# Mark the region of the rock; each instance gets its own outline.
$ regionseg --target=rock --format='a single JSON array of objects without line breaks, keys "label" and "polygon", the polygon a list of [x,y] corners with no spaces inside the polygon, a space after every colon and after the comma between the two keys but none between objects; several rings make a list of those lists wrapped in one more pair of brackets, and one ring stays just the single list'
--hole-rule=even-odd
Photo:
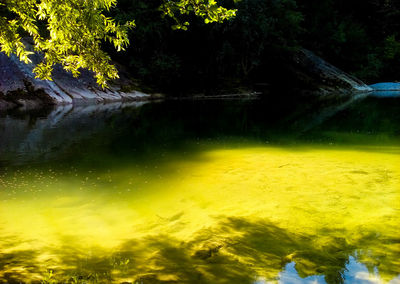
[{"label": "rock", "polygon": [[[130,80],[123,76],[120,80],[111,83],[109,89],[103,89],[97,85],[92,73],[84,69],[78,78],[75,78],[60,66],[55,66],[52,76],[54,81],[36,79],[32,71],[35,65],[41,60],[41,56],[36,53],[31,58],[33,63],[29,64],[22,63],[15,55],[8,57],[4,53],[0,53],[0,91],[3,95],[0,98],[0,108],[4,108],[16,105],[21,105],[29,107],[52,104],[70,104],[93,103],[99,103],[115,101],[142,100],[150,98],[149,95],[125,87],[126,85],[131,84]],[[25,43],[28,48],[33,49],[29,43]],[[27,100],[33,100],[28,103]]]},{"label": "rock", "polygon": [[17,105],[11,102],[6,101],[0,98],[0,111],[3,110],[4,110],[16,107]]},{"label": "rock", "polygon": [[197,250],[194,255],[195,258],[200,258],[198,259],[206,260],[217,254],[218,254],[219,250],[224,246],[221,245],[216,245],[218,246],[209,247],[211,248]]},{"label": "rock", "polygon": [[375,91],[400,91],[400,83],[390,82],[385,82],[381,83],[377,83],[369,86],[371,88]]},{"label": "rock", "polygon": [[325,94],[341,92],[341,93],[360,92],[369,92],[373,90],[360,80],[346,73],[327,62],[310,51],[305,49],[300,49],[295,55],[294,60],[300,72],[303,72],[303,76],[307,76],[314,84],[321,94]]},{"label": "rock", "polygon": [[375,97],[396,97],[396,98],[400,97],[400,83],[394,82],[385,82],[381,83],[377,83],[369,86],[373,89],[373,93],[371,95]]},{"label": "rock", "polygon": [[303,49],[293,52],[287,52],[278,56],[273,64],[280,66],[277,70],[270,74],[272,78],[271,82],[277,82],[285,88],[291,90],[297,90],[303,93],[317,94],[319,97],[342,96],[350,96],[355,93],[372,92],[371,88],[358,79],[348,74],[324,60],[309,50]]}]

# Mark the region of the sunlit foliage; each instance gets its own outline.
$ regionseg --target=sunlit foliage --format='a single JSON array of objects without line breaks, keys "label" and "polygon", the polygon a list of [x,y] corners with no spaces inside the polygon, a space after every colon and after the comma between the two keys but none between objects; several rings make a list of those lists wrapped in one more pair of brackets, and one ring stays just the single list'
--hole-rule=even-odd
[{"label": "sunlit foliage", "polygon": [[[117,0],[69,0],[65,1],[53,0],[0,0],[0,50],[8,55],[15,54],[25,63],[30,63],[33,50],[28,50],[22,40],[23,36],[28,35],[34,40],[34,50],[44,54],[42,61],[34,68],[37,78],[51,80],[52,71],[55,64],[60,63],[64,68],[75,76],[79,76],[79,69],[83,68],[93,71],[98,83],[103,87],[107,85],[107,81],[118,77],[118,73],[109,56],[101,48],[102,43],[107,42],[111,43],[117,51],[123,50],[129,45],[128,30],[135,26],[133,19],[122,24],[115,21],[112,17],[108,17],[108,12],[117,5]],[[176,28],[186,29],[187,22],[181,24],[176,13],[185,14],[193,13],[204,18],[206,22],[220,22],[234,16],[235,11],[222,8],[213,0],[199,0],[193,1],[182,0],[178,1],[166,1],[160,8],[165,14],[174,18],[177,22]]]},{"label": "sunlit foliage", "polygon": [[187,26],[189,25],[189,22],[183,22],[176,16],[180,14],[183,15],[187,15],[193,13],[197,16],[204,18],[205,23],[218,22],[222,22],[235,16],[236,10],[229,10],[223,7],[219,6],[215,0],[202,1],[200,0],[181,0],[179,1],[165,1],[161,7],[165,14],[171,17],[175,20],[177,24],[172,27],[175,29],[180,29],[187,30]]}]

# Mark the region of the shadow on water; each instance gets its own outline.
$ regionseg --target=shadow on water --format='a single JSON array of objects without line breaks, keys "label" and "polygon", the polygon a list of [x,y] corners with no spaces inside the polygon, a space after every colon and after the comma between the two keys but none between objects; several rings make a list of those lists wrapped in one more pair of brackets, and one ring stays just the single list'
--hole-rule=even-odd
[{"label": "shadow on water", "polygon": [[317,147],[339,147],[356,148],[367,151],[393,151],[393,146],[399,146],[400,124],[400,100],[392,98],[383,99],[372,97],[359,96],[345,101],[331,101],[327,102],[313,101],[302,102],[296,101],[284,102],[275,99],[259,100],[241,100],[169,101],[148,104],[138,103],[75,107],[63,106],[56,108],[45,116],[43,113],[15,114],[4,115],[0,120],[0,164],[6,166],[31,164],[67,167],[74,166],[98,169],[122,166],[133,163],[160,163],[165,160],[193,158],[206,148],[226,148],[263,145],[305,150],[304,146]]},{"label": "shadow on water", "polygon": [[[319,283],[354,283],[346,279],[346,275],[356,275],[361,268],[354,265],[354,259],[359,261],[368,258],[380,263],[367,266],[371,274],[378,265],[380,276],[387,281],[393,279],[400,274],[400,268],[398,259],[400,240],[388,244],[388,240],[376,238],[376,232],[365,231],[354,237],[358,241],[349,242],[343,237],[337,237],[337,232],[326,231],[317,236],[288,231],[267,220],[252,220],[236,217],[219,217],[218,225],[198,230],[188,241],[183,242],[164,234],[152,235],[137,239],[127,240],[112,253],[103,249],[95,247],[83,251],[71,245],[67,245],[71,240],[66,237],[62,246],[49,249],[48,254],[57,258],[43,258],[32,249],[0,254],[0,280],[9,283],[18,283],[25,280],[44,279],[45,283],[75,283],[79,280],[83,283],[253,283],[270,283],[284,278],[281,272],[293,263],[298,278],[303,279],[312,276],[323,276]],[[384,250],[385,255],[370,255],[379,249]],[[343,232],[344,237],[353,232]],[[348,264],[353,258],[352,269]],[[368,279],[363,279],[368,283]]]}]

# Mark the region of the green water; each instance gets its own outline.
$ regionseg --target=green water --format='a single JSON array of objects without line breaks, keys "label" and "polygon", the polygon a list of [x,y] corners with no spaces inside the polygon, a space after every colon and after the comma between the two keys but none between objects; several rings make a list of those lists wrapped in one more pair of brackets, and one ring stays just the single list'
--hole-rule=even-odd
[{"label": "green water", "polygon": [[371,96],[348,102],[303,103],[274,100],[238,100],[170,101],[140,105],[113,104],[108,106],[68,107],[31,112],[17,111],[0,114],[0,283],[311,283],[400,283],[400,98],[379,98]]}]

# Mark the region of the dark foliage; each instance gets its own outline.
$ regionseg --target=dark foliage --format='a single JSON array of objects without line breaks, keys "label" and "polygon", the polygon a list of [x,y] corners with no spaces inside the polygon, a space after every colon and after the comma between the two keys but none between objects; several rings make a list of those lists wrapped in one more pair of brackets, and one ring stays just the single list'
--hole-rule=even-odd
[{"label": "dark foliage", "polygon": [[174,23],[171,19],[163,18],[158,8],[161,4],[161,0],[120,0],[115,15],[120,21],[135,19],[138,27],[131,34],[131,46],[126,53],[114,54],[115,59],[128,67],[133,76],[157,90],[174,94],[199,92],[208,94],[223,90],[227,92],[235,92],[242,86],[253,87],[280,84],[285,82],[282,60],[290,55],[292,51],[302,47],[312,50],[329,62],[369,83],[378,81],[397,80],[400,76],[400,42],[398,41],[400,28],[400,2],[393,0],[370,0],[364,1],[324,0],[243,0],[236,3],[230,0],[222,2],[224,6],[238,9],[237,18],[222,24],[205,24],[202,19],[190,18],[189,31],[175,31],[170,28]]},{"label": "dark foliage", "polygon": [[[132,76],[154,90],[173,94],[231,92],[240,91],[240,87],[256,87],[287,84],[285,60],[298,48],[306,48],[314,52],[336,66],[368,83],[383,81],[397,81],[400,75],[400,0],[243,0],[239,1],[225,0],[217,2],[226,7],[238,9],[237,16],[232,20],[222,23],[205,24],[204,19],[186,15],[182,20],[190,22],[187,31],[171,29],[177,23],[169,17],[164,17],[159,8],[163,0],[118,0],[118,6],[110,12],[121,23],[134,19],[137,27],[130,32],[130,46],[126,52],[116,52],[112,46],[104,46],[115,60],[125,66]],[[10,12],[0,5],[0,14],[4,16]]]},{"label": "dark foliage", "polygon": [[340,0],[299,0],[299,5],[302,13],[305,17],[304,26],[305,32],[302,37],[302,45],[316,51],[334,64],[369,83],[377,81],[398,80],[400,73],[400,68],[398,63],[400,59],[400,45],[398,41],[400,28],[400,2],[395,0],[369,0],[365,1],[357,0],[352,1]]},{"label": "dark foliage", "polygon": [[189,31],[175,31],[171,29],[173,22],[169,19],[163,18],[158,10],[160,2],[156,0],[150,1],[137,0],[133,1],[121,0],[114,15],[121,21],[132,18],[136,21],[137,27],[131,34],[131,46],[125,54],[115,54],[116,60],[125,63],[135,77],[160,90],[175,93],[179,91],[209,93],[219,89],[234,91],[236,87],[249,84],[256,81],[259,67],[268,63],[280,50],[289,50],[298,46],[297,41],[301,31],[302,16],[294,0],[265,1],[261,0],[243,0],[235,4],[231,1],[226,1],[222,4],[226,7],[235,7],[239,10],[236,18],[223,24],[205,24],[203,20],[198,18],[190,18]]}]

